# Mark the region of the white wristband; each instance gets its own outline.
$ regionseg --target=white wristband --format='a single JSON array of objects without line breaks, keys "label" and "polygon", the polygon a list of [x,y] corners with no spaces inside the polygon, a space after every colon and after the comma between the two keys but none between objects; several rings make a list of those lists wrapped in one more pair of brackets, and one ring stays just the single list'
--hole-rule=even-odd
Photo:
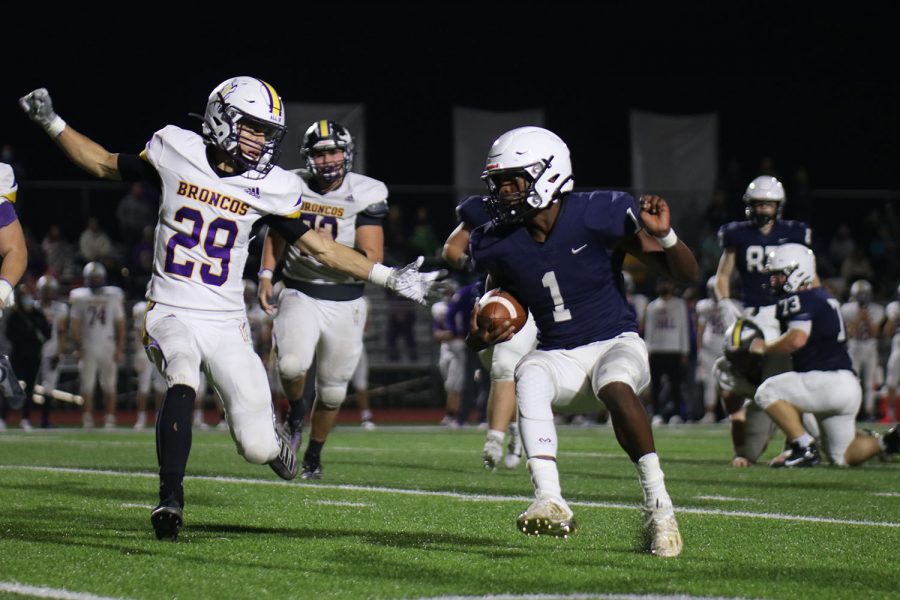
[{"label": "white wristband", "polygon": [[386,287],[387,281],[394,269],[386,266],[380,263],[375,263],[369,273],[368,277],[369,281],[379,286]]},{"label": "white wristband", "polygon": [[654,236],[657,241],[659,242],[663,249],[667,249],[675,246],[678,241],[678,237],[674,231],[674,229],[670,228],[669,233],[662,237],[658,237]]},{"label": "white wristband", "polygon": [[66,127],[66,122],[62,118],[57,115],[44,129],[51,138],[55,138],[59,136]]},{"label": "white wristband", "polygon": [[259,271],[257,275],[259,279],[273,280],[273,270],[265,268]]},{"label": "white wristband", "polygon": [[13,286],[5,279],[0,278],[0,310],[8,305],[7,304],[12,296]]}]

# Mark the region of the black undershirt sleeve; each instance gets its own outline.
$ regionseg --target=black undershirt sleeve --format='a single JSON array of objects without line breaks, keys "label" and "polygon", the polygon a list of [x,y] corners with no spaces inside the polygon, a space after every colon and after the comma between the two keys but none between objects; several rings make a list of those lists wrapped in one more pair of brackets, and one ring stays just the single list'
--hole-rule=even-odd
[{"label": "black undershirt sleeve", "polygon": [[161,184],[159,175],[155,168],[148,162],[144,160],[137,155],[120,153],[118,156],[118,169],[123,181],[130,182],[148,182],[160,188]]},{"label": "black undershirt sleeve", "polygon": [[291,218],[275,215],[268,215],[258,220],[259,223],[267,225],[273,230],[283,237],[288,243],[293,245],[296,241],[310,229],[303,221],[297,218]]}]

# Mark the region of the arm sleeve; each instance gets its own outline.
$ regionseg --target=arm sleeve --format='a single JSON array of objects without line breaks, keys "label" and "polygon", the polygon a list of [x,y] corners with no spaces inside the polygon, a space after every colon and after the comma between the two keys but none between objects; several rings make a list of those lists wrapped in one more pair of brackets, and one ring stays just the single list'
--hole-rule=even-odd
[{"label": "arm sleeve", "polygon": [[293,244],[310,229],[302,220],[295,218],[291,218],[275,215],[268,215],[259,220],[283,237],[289,244]]},{"label": "arm sleeve", "polygon": [[368,206],[364,211],[357,214],[356,221],[356,226],[363,226],[368,225],[383,226],[383,222],[388,212],[388,207],[386,202],[378,202]]}]

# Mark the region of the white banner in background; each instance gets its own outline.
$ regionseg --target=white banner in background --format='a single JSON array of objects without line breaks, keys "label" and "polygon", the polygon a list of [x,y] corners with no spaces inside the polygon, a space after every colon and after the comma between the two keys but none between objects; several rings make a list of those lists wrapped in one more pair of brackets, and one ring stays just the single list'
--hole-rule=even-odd
[{"label": "white banner in background", "polygon": [[484,193],[486,189],[480,178],[485,165],[485,159],[493,141],[508,130],[523,126],[544,126],[544,112],[541,108],[517,111],[498,112],[459,107],[453,108],[454,156],[454,180],[459,202],[467,195]]}]

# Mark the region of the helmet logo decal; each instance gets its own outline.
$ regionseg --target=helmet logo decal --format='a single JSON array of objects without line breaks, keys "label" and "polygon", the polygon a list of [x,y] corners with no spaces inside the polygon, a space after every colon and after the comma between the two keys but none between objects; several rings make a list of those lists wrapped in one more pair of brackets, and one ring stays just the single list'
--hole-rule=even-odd
[{"label": "helmet logo decal", "polygon": [[263,80],[258,80],[264,87],[268,94],[270,110],[275,117],[281,116],[282,107],[280,98],[272,86]]}]

